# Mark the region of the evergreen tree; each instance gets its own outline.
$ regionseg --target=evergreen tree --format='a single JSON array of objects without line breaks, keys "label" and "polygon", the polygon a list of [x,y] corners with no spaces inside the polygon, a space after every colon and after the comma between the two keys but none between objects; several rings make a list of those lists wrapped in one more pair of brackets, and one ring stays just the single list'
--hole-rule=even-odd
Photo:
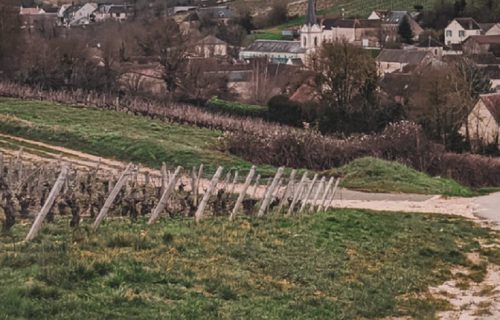
[{"label": "evergreen tree", "polygon": [[399,34],[402,42],[409,44],[413,43],[414,34],[407,16],[405,16],[402,21],[399,27]]}]

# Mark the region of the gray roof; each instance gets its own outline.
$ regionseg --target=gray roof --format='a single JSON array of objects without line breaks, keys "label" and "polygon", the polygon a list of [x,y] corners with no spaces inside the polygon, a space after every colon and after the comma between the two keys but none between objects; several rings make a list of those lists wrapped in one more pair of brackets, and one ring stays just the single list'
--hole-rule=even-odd
[{"label": "gray roof", "polygon": [[480,25],[472,18],[466,17],[464,18],[457,18],[454,20],[461,25],[465,30],[479,30],[481,29]]},{"label": "gray roof", "polygon": [[298,54],[306,52],[306,49],[301,47],[300,41],[292,41],[270,40],[256,40],[254,43],[244,49],[243,51],[262,52],[285,53],[296,53]]},{"label": "gray roof", "polygon": [[408,15],[407,11],[392,11],[385,17],[384,22],[388,24],[397,24],[399,25],[402,21],[404,17]]},{"label": "gray roof", "polygon": [[406,63],[412,65],[417,65],[421,63],[430,53],[428,51],[396,49],[383,49],[377,57],[376,60],[382,62]]},{"label": "gray roof", "polygon": [[478,24],[483,32],[487,32],[489,30],[494,26],[497,24],[495,23],[478,23]]}]

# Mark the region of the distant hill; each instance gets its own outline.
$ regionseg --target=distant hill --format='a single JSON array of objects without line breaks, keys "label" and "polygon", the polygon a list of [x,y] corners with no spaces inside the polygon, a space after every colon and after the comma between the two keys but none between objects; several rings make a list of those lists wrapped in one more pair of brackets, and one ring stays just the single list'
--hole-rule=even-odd
[{"label": "distant hill", "polygon": [[[455,0],[318,0],[319,13],[341,13],[343,7],[344,11],[345,17],[366,17],[369,13],[375,9],[404,10],[414,10],[414,5],[422,5],[424,10],[433,8],[435,4],[442,1],[447,2],[452,2]],[[271,1],[265,0],[235,0],[234,4],[244,3],[252,9],[259,11],[260,10],[271,5]],[[296,2],[300,0],[286,0],[290,3]]]}]

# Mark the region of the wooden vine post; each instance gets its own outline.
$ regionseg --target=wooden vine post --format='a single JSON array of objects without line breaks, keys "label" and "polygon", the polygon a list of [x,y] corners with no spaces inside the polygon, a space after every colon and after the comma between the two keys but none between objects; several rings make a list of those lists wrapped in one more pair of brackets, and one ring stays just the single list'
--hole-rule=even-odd
[{"label": "wooden vine post", "polygon": [[195,188],[194,193],[194,205],[196,206],[198,205],[199,195],[200,182],[202,178],[203,172],[203,164],[201,164],[199,168],[198,174],[196,178]]},{"label": "wooden vine post", "polygon": [[171,193],[174,189],[177,181],[178,176],[182,168],[182,167],[179,166],[175,171],[167,186],[166,187],[164,192],[159,202],[155,208],[148,222],[148,224],[152,224],[159,218],[159,214],[163,211],[166,205],[168,200]]},{"label": "wooden vine post", "polygon": [[69,171],[68,165],[64,165],[49,195],[43,206],[37,216],[30,230],[25,239],[25,241],[30,241],[34,239],[42,225],[44,219],[52,207],[57,196],[60,192],[63,186]]},{"label": "wooden vine post", "polygon": [[237,181],[239,174],[237,170],[235,173],[235,175],[231,185],[229,189],[229,194],[233,194],[234,192]]},{"label": "wooden vine post", "polygon": [[335,185],[333,189],[333,191],[329,201],[326,207],[326,208],[330,208],[331,207],[334,200],[335,195],[341,179],[339,178],[337,178]]},{"label": "wooden vine post", "polygon": [[94,232],[98,228],[100,224],[107,214],[113,202],[120,191],[126,182],[129,177],[131,168],[133,166],[131,162],[122,173],[116,184],[114,186],[110,194],[106,200],[97,217],[95,221],[92,226]]},{"label": "wooden vine post", "polygon": [[272,196],[274,190],[278,184],[278,182],[281,178],[282,174],[283,176],[284,167],[280,167],[277,172],[271,184],[266,193],[262,203],[259,209],[257,216],[260,217],[264,215],[270,203]]},{"label": "wooden vine post", "polygon": [[307,172],[304,172],[304,173],[294,193],[294,196],[291,203],[289,208],[287,212],[287,215],[289,215],[292,213],[295,206],[302,191],[305,180],[306,182],[307,176]]},{"label": "wooden vine post", "polygon": [[253,191],[252,198],[255,198],[256,197],[257,189],[258,189],[261,176],[260,173],[256,178],[254,187]]},{"label": "wooden vine post", "polygon": [[195,214],[195,222],[199,222],[203,215],[204,211],[205,208],[211,195],[216,187],[223,170],[223,167],[219,167],[213,177],[211,181],[208,189],[204,195],[200,204]]},{"label": "wooden vine post", "polygon": [[284,205],[288,198],[288,195],[295,181],[296,170],[294,168],[291,173],[289,182],[286,187],[282,198],[277,209],[278,214],[282,209]]},{"label": "wooden vine post", "polygon": [[326,200],[327,202],[327,197],[333,184],[334,179],[332,176],[329,180],[327,185],[325,189],[319,206],[318,207],[317,212],[319,212],[325,208]]},{"label": "wooden vine post", "polygon": [[311,194],[315,184],[318,177],[318,174],[315,174],[311,183],[307,189],[307,190],[303,199],[299,213],[303,212],[306,207],[308,203],[309,198]]},{"label": "wooden vine post", "polygon": [[163,161],[161,168],[161,191],[162,195],[165,191],[165,188],[167,184],[168,177],[166,165]]},{"label": "wooden vine post", "polygon": [[317,202],[319,199],[319,197],[324,186],[325,181],[325,177],[322,177],[319,183],[318,184],[317,190],[316,190],[314,198],[311,207],[313,212],[315,210],[317,203]]},{"label": "wooden vine post", "polygon": [[239,208],[241,205],[246,195],[248,189],[254,176],[256,171],[256,167],[254,166],[253,165],[249,173],[246,178],[243,188],[240,193],[237,200],[235,205],[229,218],[231,220],[233,220],[237,213]]}]

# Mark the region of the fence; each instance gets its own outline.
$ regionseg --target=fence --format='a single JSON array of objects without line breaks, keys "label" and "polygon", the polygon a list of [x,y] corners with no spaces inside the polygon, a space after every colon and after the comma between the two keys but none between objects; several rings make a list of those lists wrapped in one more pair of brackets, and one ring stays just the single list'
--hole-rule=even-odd
[{"label": "fence", "polygon": [[[118,176],[102,168],[99,162],[94,168],[76,168],[60,159],[48,164],[36,165],[22,161],[22,148],[15,156],[7,157],[0,153],[0,187],[6,219],[4,229],[10,228],[17,217],[28,218],[31,211],[38,212],[25,241],[31,241],[36,237],[45,219],[52,222],[56,209],[61,216],[67,211],[72,212],[71,226],[77,226],[83,215],[93,220],[92,229],[96,231],[107,216],[119,214],[127,215],[134,219],[140,215],[148,217],[148,223],[153,224],[163,217],[177,215],[192,218],[197,222],[209,216],[225,216],[232,221],[242,214],[260,217],[275,214],[291,215],[307,212],[318,212],[331,207],[340,181],[332,177],[323,177],[319,179],[316,173],[311,180],[309,172],[301,172],[299,180],[297,170],[287,170],[283,167],[279,168],[274,177],[262,179],[255,165],[246,173],[219,167],[213,175],[204,175],[203,165],[189,169],[178,167],[171,173],[164,164],[160,171],[140,170],[139,166],[130,163]],[[17,201],[21,209],[18,215],[13,209]]]}]

